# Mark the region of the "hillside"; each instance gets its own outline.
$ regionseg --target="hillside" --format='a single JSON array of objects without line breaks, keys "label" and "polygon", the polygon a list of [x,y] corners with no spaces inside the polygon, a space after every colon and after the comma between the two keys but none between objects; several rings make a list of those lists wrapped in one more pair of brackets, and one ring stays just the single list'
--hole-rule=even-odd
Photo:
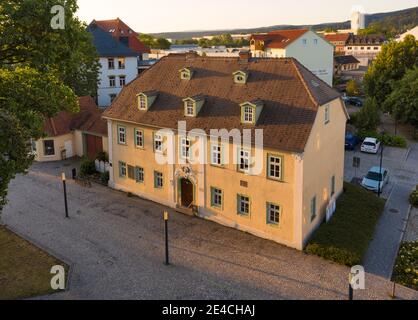
[{"label": "hillside", "polygon": [[[350,29],[350,21],[342,21],[344,22],[325,23],[314,25],[277,25],[264,27],[244,29],[230,29],[218,30],[196,31],[174,32],[168,32],[152,34],[153,36],[167,38],[176,40],[179,39],[189,39],[195,37],[199,37],[211,35],[218,35],[227,33],[232,34],[237,34],[260,33],[280,29],[309,28],[316,30],[320,30],[331,29],[335,30],[342,29]],[[418,7],[411,8],[392,12],[369,14],[366,18],[367,25],[377,22],[386,25],[393,25],[397,32],[403,32],[417,25],[418,25]]]}]

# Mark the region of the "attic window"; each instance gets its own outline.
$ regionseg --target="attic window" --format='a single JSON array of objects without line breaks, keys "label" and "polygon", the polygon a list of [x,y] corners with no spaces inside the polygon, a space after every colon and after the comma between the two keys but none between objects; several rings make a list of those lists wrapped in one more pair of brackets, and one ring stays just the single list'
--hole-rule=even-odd
[{"label": "attic window", "polygon": [[193,70],[192,70],[189,68],[184,68],[180,70],[179,69],[180,74],[180,78],[183,80],[191,80],[191,79],[193,75]]},{"label": "attic window", "polygon": [[189,100],[185,102],[185,107],[186,113],[185,111],[186,116],[194,116],[194,111],[195,105],[193,101],[191,100]]},{"label": "attic window", "polygon": [[201,95],[197,95],[197,96],[185,98],[183,101],[184,103],[184,115],[187,117],[197,117],[205,101],[205,97]]},{"label": "attic window", "polygon": [[234,83],[237,84],[246,84],[248,77],[248,72],[239,70],[239,71],[234,72],[233,75]]},{"label": "attic window", "polygon": [[244,124],[250,124],[254,125],[258,123],[257,122],[260,116],[263,109],[264,104],[263,101],[259,100],[256,100],[252,101],[246,102],[240,105],[241,109],[241,123]]},{"label": "attic window", "polygon": [[146,96],[142,95],[140,95],[139,98],[139,109],[142,110],[146,110],[147,108],[147,100]]},{"label": "attic window", "polygon": [[245,106],[243,110],[243,122],[246,123],[250,123],[250,124],[254,123],[254,108],[250,106]]},{"label": "attic window", "polygon": [[137,95],[137,106],[139,110],[143,111],[147,111],[152,105],[157,97],[158,93],[155,91],[149,91],[147,92],[142,92]]}]

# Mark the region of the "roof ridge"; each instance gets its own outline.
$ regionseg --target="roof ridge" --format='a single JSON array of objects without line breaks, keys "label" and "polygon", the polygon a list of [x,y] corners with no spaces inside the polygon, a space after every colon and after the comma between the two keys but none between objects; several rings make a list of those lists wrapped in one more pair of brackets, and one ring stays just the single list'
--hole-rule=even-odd
[{"label": "roof ridge", "polygon": [[297,60],[293,58],[291,58],[291,61],[295,68],[298,76],[306,90],[313,103],[317,106],[319,106],[319,104],[318,102],[313,95],[313,94],[309,88],[309,87],[301,73],[299,68],[298,63],[296,63]]}]

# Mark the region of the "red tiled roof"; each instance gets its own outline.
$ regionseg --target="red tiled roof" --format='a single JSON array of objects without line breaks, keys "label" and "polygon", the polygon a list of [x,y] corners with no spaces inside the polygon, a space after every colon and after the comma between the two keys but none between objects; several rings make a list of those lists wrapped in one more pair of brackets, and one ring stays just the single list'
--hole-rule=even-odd
[{"label": "red tiled roof", "polygon": [[323,37],[328,41],[332,43],[333,42],[342,42],[346,43],[348,40],[350,36],[350,34],[348,33],[341,33],[337,34],[328,34]]},{"label": "red tiled roof", "polygon": [[97,105],[90,96],[79,97],[80,112],[73,114],[65,111],[58,113],[55,117],[51,118],[45,119],[44,124],[44,132],[50,137],[61,136],[70,133],[75,129],[86,132],[95,133],[100,135],[107,136],[107,125],[106,121],[102,119],[102,111],[98,109]]},{"label": "red tiled roof", "polygon": [[93,21],[97,24],[96,25],[111,35],[119,40],[124,37],[128,37],[128,44],[129,48],[140,54],[145,53],[150,53],[150,49],[138,39],[138,33],[133,30],[121,20],[119,18],[110,20]]},{"label": "red tiled roof", "polygon": [[[161,128],[177,129],[178,121],[186,121],[188,131],[197,128],[208,132],[212,129],[264,129],[264,145],[278,149],[299,152],[304,150],[318,111],[318,106],[339,98],[340,94],[314,75],[293,58],[276,59],[241,59],[234,57],[201,57],[189,54],[171,54],[160,60],[124,88],[112,105],[103,114],[104,118],[126,121]],[[240,104],[256,99],[263,100],[264,107],[255,127],[241,124],[240,111]],[[196,118],[184,117],[183,99],[201,94],[205,96],[204,104]],[[145,112],[138,110],[136,94],[154,90],[159,94],[149,110]],[[246,85],[234,84],[232,73],[239,70],[245,70],[250,74]],[[187,66],[195,70],[191,80],[181,80],[177,71]]]},{"label": "red tiled roof", "polygon": [[266,48],[271,48],[280,49],[285,48],[294,41],[310,30],[307,29],[292,29],[290,30],[278,30],[272,31],[266,34],[252,35],[252,39],[264,41]]}]

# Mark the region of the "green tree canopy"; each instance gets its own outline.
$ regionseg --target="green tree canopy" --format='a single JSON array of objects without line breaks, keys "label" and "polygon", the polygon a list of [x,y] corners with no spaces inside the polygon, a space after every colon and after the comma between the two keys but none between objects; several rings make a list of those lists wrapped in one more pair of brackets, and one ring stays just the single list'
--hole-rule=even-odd
[{"label": "green tree canopy", "polygon": [[399,121],[412,125],[416,128],[418,128],[418,66],[408,71],[403,78],[394,84],[394,89],[385,101],[383,106],[385,110],[389,112]]},{"label": "green tree canopy", "polygon": [[412,36],[407,36],[403,42],[391,42],[388,44],[383,46],[381,51],[365,75],[364,83],[364,87],[366,95],[375,99],[380,106],[385,101],[387,96],[392,92],[393,83],[401,79],[408,70],[418,65],[418,41]]},{"label": "green tree canopy", "polygon": [[171,44],[167,39],[163,38],[156,38],[151,35],[145,34],[140,34],[138,38],[142,42],[150,48],[155,49],[169,49],[171,46]]}]

